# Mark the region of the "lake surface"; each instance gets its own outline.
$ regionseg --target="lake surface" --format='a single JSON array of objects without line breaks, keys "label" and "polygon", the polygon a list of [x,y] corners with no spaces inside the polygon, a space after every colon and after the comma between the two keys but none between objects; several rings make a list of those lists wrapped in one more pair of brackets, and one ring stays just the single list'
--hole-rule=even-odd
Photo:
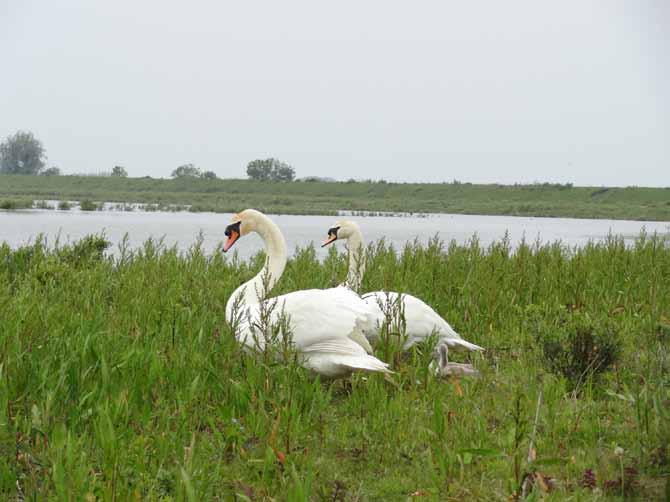
[{"label": "lake surface", "polygon": [[[13,248],[33,241],[40,234],[44,234],[52,245],[58,236],[61,242],[72,242],[90,234],[103,232],[113,244],[112,252],[127,233],[130,247],[139,246],[149,238],[163,239],[167,246],[177,245],[180,250],[187,250],[202,233],[204,247],[208,253],[217,248],[225,238],[223,232],[232,215],[228,214],[178,212],[103,211],[85,212],[77,210],[66,211],[44,210],[24,210],[20,211],[0,211],[0,242],[8,242]],[[367,242],[383,238],[400,249],[406,242],[418,238],[422,243],[437,234],[445,241],[453,240],[463,245],[476,234],[483,245],[502,239],[507,231],[513,246],[525,237],[527,241],[553,242],[559,240],[570,246],[584,245],[590,240],[603,240],[610,232],[624,236],[631,243],[644,227],[648,233],[670,234],[670,223],[615,220],[602,220],[441,214],[403,217],[379,216],[353,217],[360,225]],[[285,235],[291,253],[297,246],[304,247],[312,242],[319,243],[325,239],[327,230],[339,218],[331,216],[300,216],[278,215],[272,217]],[[242,258],[247,258],[263,248],[259,236],[251,235],[240,240],[234,247]],[[318,256],[324,256],[327,251],[317,247]]]}]

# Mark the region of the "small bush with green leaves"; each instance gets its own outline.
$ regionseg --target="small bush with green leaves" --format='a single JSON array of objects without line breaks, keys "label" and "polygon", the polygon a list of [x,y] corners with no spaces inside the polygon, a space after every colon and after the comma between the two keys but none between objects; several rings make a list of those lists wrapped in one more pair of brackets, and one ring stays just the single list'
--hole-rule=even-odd
[{"label": "small bush with green leaves", "polygon": [[84,263],[88,263],[102,260],[104,257],[104,252],[111,246],[111,242],[106,239],[104,235],[89,235],[76,242],[70,246],[63,248],[60,253],[60,258],[68,264],[77,265]]},{"label": "small bush with green leaves", "polygon": [[83,211],[95,211],[99,209],[99,207],[96,203],[89,200],[82,200],[80,204],[80,209]]},{"label": "small bush with green leaves", "polygon": [[620,353],[620,344],[618,331],[607,318],[595,320],[586,314],[566,312],[559,320],[557,325],[551,326],[545,326],[537,333],[546,366],[551,372],[566,378],[573,389],[578,387],[590,378],[594,379],[611,368],[618,360]]},{"label": "small bush with green leaves", "polygon": [[7,199],[0,201],[0,209],[7,210],[12,210],[30,208],[33,202],[22,200]]}]

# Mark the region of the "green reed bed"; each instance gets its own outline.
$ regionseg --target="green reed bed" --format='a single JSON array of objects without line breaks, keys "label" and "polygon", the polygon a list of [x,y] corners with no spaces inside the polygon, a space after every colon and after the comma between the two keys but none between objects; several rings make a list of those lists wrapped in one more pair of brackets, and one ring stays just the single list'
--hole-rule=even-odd
[{"label": "green reed bed", "polygon": [[[261,268],[262,254],[247,263],[221,254],[205,255],[197,244],[185,255],[150,241],[137,251],[121,250],[114,259],[105,254],[105,240],[97,236],[51,250],[41,242],[15,250],[0,246],[0,498],[36,500],[404,500],[417,495],[423,500],[467,499],[502,500],[511,497],[582,500],[629,497],[660,500],[668,493],[670,464],[670,246],[661,239],[642,235],[631,248],[616,238],[576,250],[559,245],[523,245],[513,251],[505,240],[483,249],[476,240],[466,247],[433,241],[427,246],[412,245],[396,252],[381,241],[370,246],[363,291],[386,288],[418,295],[436,308],[466,339],[489,348],[483,355],[466,356],[482,371],[479,379],[440,381],[428,373],[429,346],[401,356],[388,339],[376,352],[398,372],[389,381],[378,375],[354,375],[349,381],[322,382],[294,364],[246,354],[238,348],[224,319],[224,304],[233,289]],[[346,257],[333,249],[322,264],[311,249],[302,249],[293,258],[274,293],[335,284],[346,275]]]}]

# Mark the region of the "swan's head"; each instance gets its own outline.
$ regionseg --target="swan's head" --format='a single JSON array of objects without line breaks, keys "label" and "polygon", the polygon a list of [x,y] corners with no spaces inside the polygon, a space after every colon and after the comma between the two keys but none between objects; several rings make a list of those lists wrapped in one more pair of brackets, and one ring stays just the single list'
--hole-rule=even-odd
[{"label": "swan's head", "polygon": [[449,363],[448,356],[449,349],[447,343],[443,343],[438,345],[435,349],[434,353],[434,357],[438,362],[440,370],[441,369],[447,368]]},{"label": "swan's head", "polygon": [[340,220],[328,229],[328,235],[326,240],[322,243],[322,247],[324,247],[339,239],[347,239],[356,232],[360,233],[360,229],[357,223],[349,220]]},{"label": "swan's head", "polygon": [[237,214],[233,215],[231,222],[226,228],[224,234],[228,238],[223,247],[223,251],[226,252],[232,247],[239,238],[252,232],[258,231],[259,223],[263,217],[262,213],[253,209],[247,209]]}]

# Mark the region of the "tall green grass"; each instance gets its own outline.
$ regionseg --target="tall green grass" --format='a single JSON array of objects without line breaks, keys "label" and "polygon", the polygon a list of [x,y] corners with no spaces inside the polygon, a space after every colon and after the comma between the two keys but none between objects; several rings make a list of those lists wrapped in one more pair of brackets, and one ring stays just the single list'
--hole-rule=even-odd
[{"label": "tall green grass", "polygon": [[[0,249],[0,498],[83,500],[310,500],[405,500],[414,494],[428,499],[503,499],[520,493],[525,479],[531,497],[543,497],[543,486],[554,486],[550,500],[631,496],[660,499],[667,492],[670,463],[670,246],[659,238],[642,235],[631,248],[617,238],[571,250],[559,244],[523,244],[514,251],[505,240],[483,249],[474,239],[467,247],[433,241],[425,247],[413,244],[397,252],[381,241],[370,245],[364,291],[386,289],[417,294],[444,315],[468,340],[487,347],[485,354],[469,356],[482,373],[480,379],[441,381],[427,372],[428,348],[393,358],[393,382],[378,375],[355,375],[349,381],[323,382],[291,363],[267,362],[241,351],[224,321],[224,304],[231,292],[261,267],[262,254],[245,263],[221,254],[205,255],[199,244],[183,255],[152,240],[134,252],[122,246],[114,259],[105,253],[105,240],[94,236],[74,244],[48,250],[42,241],[21,249]],[[613,364],[597,376],[586,375],[576,391],[573,381],[547,362],[543,341],[548,335],[567,343],[560,335],[578,324],[614,333],[620,349]],[[346,276],[346,257],[333,249],[322,264],[311,248],[298,250],[274,292],[333,285]]]}]

